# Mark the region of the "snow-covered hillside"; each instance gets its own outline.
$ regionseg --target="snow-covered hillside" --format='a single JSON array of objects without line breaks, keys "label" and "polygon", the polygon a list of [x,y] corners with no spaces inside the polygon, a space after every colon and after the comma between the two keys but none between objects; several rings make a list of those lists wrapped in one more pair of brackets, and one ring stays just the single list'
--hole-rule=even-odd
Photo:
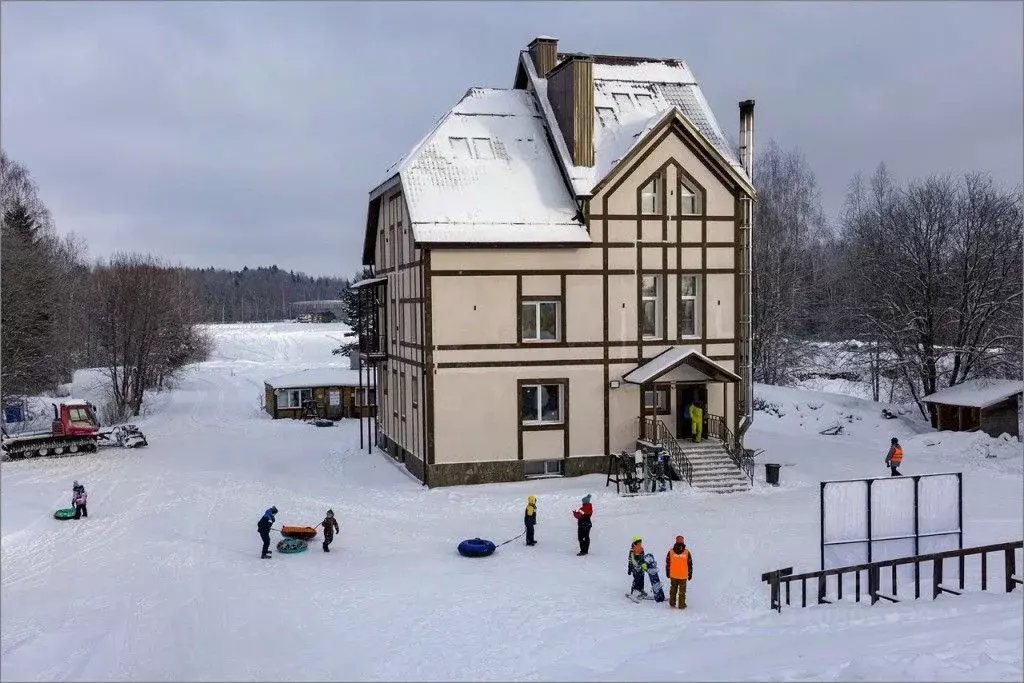
[{"label": "snow-covered hillside", "polygon": [[[264,378],[319,365],[348,363],[332,353],[344,326],[286,324],[210,326],[218,346],[213,358],[189,371],[174,390],[157,395],[140,423],[150,447],[67,458],[4,462],[1,473],[0,676],[3,680],[951,680],[1020,680],[1022,676],[1022,594],[991,592],[892,605],[847,604],[770,612],[762,572],[789,565],[800,571],[818,567],[818,481],[885,474],[882,459],[890,436],[899,436],[906,450],[904,473],[964,470],[965,546],[1018,539],[1024,534],[1021,443],[936,433],[911,415],[885,420],[877,404],[843,396],[759,386],[757,390],[778,414],[758,413],[750,445],[765,450],[758,461],[782,463],[782,487],[765,487],[760,463],[753,492],[723,497],[685,489],[647,498],[618,498],[602,476],[427,490],[382,454],[358,451],[358,423],[348,421],[330,429],[270,419],[258,409]],[[677,534],[684,534],[695,558],[687,611],[627,600],[626,552],[634,534],[661,560]],[[279,523],[314,525],[333,507],[342,532],[327,555],[314,542],[306,553],[261,561],[255,522],[270,504],[280,508]],[[501,542],[522,533],[522,510],[530,493],[539,497],[536,547],[511,542],[486,559],[470,560],[456,554],[458,540],[479,535]],[[593,493],[595,515],[590,556],[576,557],[574,509],[585,493]],[[90,493],[88,520],[57,522],[51,512],[67,505],[72,479],[83,481]],[[845,427],[837,437],[817,433],[838,421]]]}]

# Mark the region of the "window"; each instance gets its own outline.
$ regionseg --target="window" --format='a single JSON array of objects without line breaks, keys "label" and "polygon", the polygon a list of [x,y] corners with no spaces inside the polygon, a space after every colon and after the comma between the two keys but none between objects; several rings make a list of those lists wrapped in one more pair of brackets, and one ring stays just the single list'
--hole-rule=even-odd
[{"label": "window", "polygon": [[679,337],[690,337],[699,336],[699,316],[700,312],[699,299],[699,283],[697,275],[680,275],[680,286],[681,290],[678,326]]},{"label": "window", "polygon": [[380,375],[381,384],[384,396],[388,396],[388,374],[386,366],[385,366],[382,373]]},{"label": "window", "polygon": [[521,340],[526,341],[557,341],[559,337],[560,323],[560,301],[530,301],[521,303]]},{"label": "window", "polygon": [[537,385],[522,385],[521,390],[521,399],[522,407],[521,422],[525,424],[558,423],[563,421],[562,384],[539,384]]},{"label": "window", "polygon": [[691,187],[686,183],[680,182],[679,187],[681,210],[681,215],[699,215],[701,212],[701,196],[699,191]]},{"label": "window", "polygon": [[655,176],[641,191],[641,214],[660,214],[662,211],[662,180],[661,176]]},{"label": "window", "polygon": [[69,408],[69,419],[72,425],[77,427],[84,426],[96,426],[90,411],[86,406]]},{"label": "window", "polygon": [[613,109],[609,107],[596,107],[597,116],[602,127],[607,127],[618,124],[618,120]]},{"label": "window", "polygon": [[419,384],[418,377],[414,375],[411,378],[411,394],[412,408],[414,409],[418,408],[419,388]]},{"label": "window", "polygon": [[278,395],[278,408],[286,409],[291,408],[293,409],[302,407],[304,402],[312,399],[312,389],[290,389],[280,391]]},{"label": "window", "polygon": [[670,402],[670,389],[667,387],[657,387],[644,391],[643,401],[644,413],[667,414],[671,411]]},{"label": "window", "polygon": [[468,139],[460,137],[450,137],[449,140],[452,150],[456,159],[467,159],[472,157]]},{"label": "window", "polygon": [[406,376],[403,371],[400,375],[400,397],[399,402],[401,415],[403,419],[406,418]]},{"label": "window", "polygon": [[657,338],[662,336],[662,307],[663,277],[656,275],[642,276],[642,285],[641,289],[642,297],[641,306],[642,318],[641,323],[642,327],[641,332],[644,337]]},{"label": "window", "polygon": [[529,477],[562,475],[562,460],[524,460],[524,474]]},{"label": "window", "polygon": [[624,93],[615,93],[613,96],[613,100],[615,104],[621,112],[632,112],[635,108],[634,103],[629,95]]},{"label": "window", "polygon": [[473,138],[473,149],[474,157],[478,159],[494,159],[495,155],[491,140],[488,138]]},{"label": "window", "polygon": [[636,94],[635,98],[637,102],[638,108],[644,111],[653,111],[654,109],[653,96],[648,94]]},{"label": "window", "polygon": [[393,384],[396,388],[398,392],[397,401],[392,402],[393,406],[393,417],[398,418],[397,403],[401,402],[402,398],[401,386],[399,385],[397,369],[392,369],[392,375],[391,380]]}]

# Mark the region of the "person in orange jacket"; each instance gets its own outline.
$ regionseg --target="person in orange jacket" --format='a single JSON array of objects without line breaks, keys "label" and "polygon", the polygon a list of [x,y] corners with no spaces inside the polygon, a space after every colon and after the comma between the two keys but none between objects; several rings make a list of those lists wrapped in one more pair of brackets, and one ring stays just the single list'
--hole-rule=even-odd
[{"label": "person in orange jacket", "polygon": [[669,551],[666,556],[665,571],[670,580],[669,606],[686,609],[686,595],[687,583],[692,577],[692,557],[684,542],[684,536],[677,536],[674,545]]},{"label": "person in orange jacket", "polygon": [[885,460],[886,465],[890,467],[891,472],[891,476],[903,476],[897,469],[901,463],[903,458],[903,451],[896,437],[891,438],[891,445]]}]

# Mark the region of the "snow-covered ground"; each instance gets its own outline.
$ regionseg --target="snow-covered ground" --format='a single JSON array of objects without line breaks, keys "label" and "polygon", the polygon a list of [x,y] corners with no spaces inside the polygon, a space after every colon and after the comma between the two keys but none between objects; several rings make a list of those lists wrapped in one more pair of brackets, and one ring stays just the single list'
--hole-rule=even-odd
[{"label": "snow-covered ground", "polygon": [[[721,497],[685,489],[648,498],[618,498],[601,476],[428,490],[383,455],[358,450],[358,423],[349,420],[330,429],[270,419],[258,407],[264,378],[348,359],[331,355],[344,326],[283,324],[210,326],[218,345],[213,358],[189,371],[174,390],[155,395],[139,423],[149,439],[149,448],[1,464],[0,679],[16,680],[1022,680],[1022,591],[977,593],[892,605],[845,604],[770,612],[762,572],[788,565],[801,572],[817,568],[819,480],[885,475],[882,459],[891,435],[900,436],[906,451],[904,474],[964,470],[965,546],[1019,539],[1024,535],[1021,443],[931,431],[911,415],[886,421],[878,405],[846,396],[758,386],[779,415],[759,412],[749,442],[766,451],[758,460],[782,463],[782,487],[765,487],[760,463],[753,492]],[[695,558],[687,611],[627,600],[626,552],[634,534],[661,560],[677,534],[685,535]],[[342,531],[328,555],[314,542],[306,553],[261,561],[255,522],[270,504],[279,507],[278,523],[314,525],[333,507]],[[454,549],[462,538],[481,536],[500,542],[522,533],[522,509],[529,494],[539,496],[537,547],[511,542],[487,559],[467,560]],[[596,509],[590,556],[577,558],[572,509],[590,492]],[[57,522],[51,512],[68,504],[72,479],[83,481],[90,493],[88,521]],[[71,390],[76,396],[89,392],[90,373],[81,373]],[[838,421],[845,427],[837,437],[817,433]]]}]

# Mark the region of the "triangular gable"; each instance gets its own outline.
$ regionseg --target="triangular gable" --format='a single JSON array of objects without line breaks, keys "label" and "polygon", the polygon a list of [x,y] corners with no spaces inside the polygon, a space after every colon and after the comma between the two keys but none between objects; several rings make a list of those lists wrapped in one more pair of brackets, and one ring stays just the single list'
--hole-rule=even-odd
[{"label": "triangular gable", "polygon": [[622,377],[625,382],[638,385],[644,385],[654,383],[674,370],[682,366],[692,368],[707,377],[709,381],[722,382],[741,382],[741,377],[696,351],[682,346],[678,346],[666,350],[653,358],[638,365]]},{"label": "triangular gable", "polygon": [[746,178],[742,176],[714,146],[682,113],[677,107],[673,106],[661,118],[657,124],[649,127],[635,142],[629,152],[622,157],[596,184],[591,192],[591,196],[596,195],[616,178],[632,167],[636,158],[649,142],[665,133],[674,129],[677,133],[687,138],[701,150],[705,159],[715,165],[713,169],[723,173],[751,198],[756,197],[756,191]]}]

